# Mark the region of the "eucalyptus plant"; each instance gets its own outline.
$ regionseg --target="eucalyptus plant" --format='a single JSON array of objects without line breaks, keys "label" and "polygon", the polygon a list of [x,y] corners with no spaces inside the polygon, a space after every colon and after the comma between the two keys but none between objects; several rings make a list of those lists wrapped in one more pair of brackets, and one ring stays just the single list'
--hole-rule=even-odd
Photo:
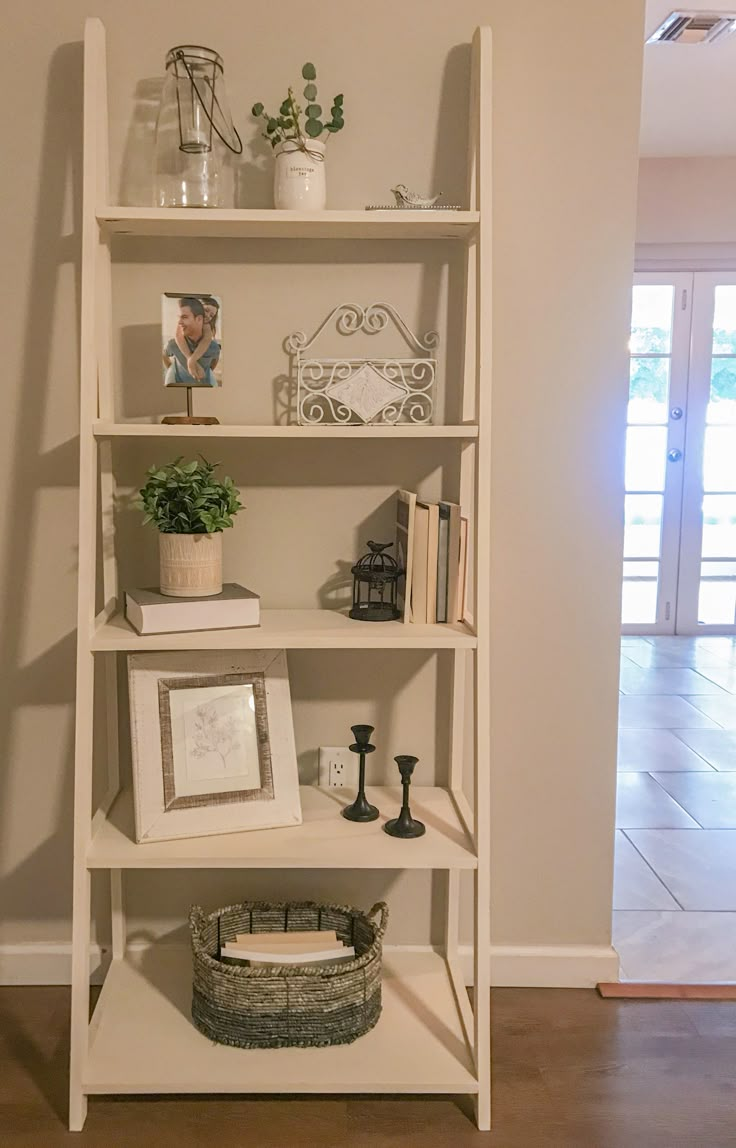
[{"label": "eucalyptus plant", "polygon": [[273,148],[288,140],[297,143],[302,150],[308,150],[308,139],[316,139],[325,132],[333,134],[339,132],[344,127],[343,110],[343,94],[334,96],[330,113],[331,119],[325,122],[322,106],[317,102],[316,69],[312,63],[306,62],[302,69],[302,77],[306,82],[302,92],[307,105],[303,108],[298,104],[292,87],[288,87],[288,94],[280,106],[278,116],[271,116],[265,111],[262,103],[256,102],[252,108],[253,116],[264,121],[265,127],[263,135],[271,144]]},{"label": "eucalyptus plant", "polygon": [[219,464],[212,464],[203,458],[187,462],[181,457],[161,467],[153,466],[147,472],[147,479],[139,493],[137,507],[145,512],[144,524],[153,523],[159,532],[170,534],[201,534],[218,532],[233,526],[233,517],[242,507],[238,491],[230,477],[216,478],[214,473]]}]

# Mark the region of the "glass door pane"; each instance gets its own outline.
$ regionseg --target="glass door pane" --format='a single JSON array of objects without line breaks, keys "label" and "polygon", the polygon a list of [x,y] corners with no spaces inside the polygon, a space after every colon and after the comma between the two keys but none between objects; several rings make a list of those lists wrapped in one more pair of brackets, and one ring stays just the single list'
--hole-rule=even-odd
[{"label": "glass door pane", "polygon": [[736,275],[719,273],[698,273],[695,277],[693,344],[687,438],[686,482],[681,547],[681,600],[678,606],[678,631],[685,633],[703,632],[705,628],[727,633],[736,630]]},{"label": "glass door pane", "polygon": [[736,576],[730,571],[736,556],[736,285],[722,284],[715,287],[711,369],[703,452],[703,507],[702,558],[709,561],[701,563],[698,603],[698,622],[702,624],[732,626],[736,620]]},{"label": "glass door pane", "polygon": [[[627,632],[673,632],[677,542],[676,525],[679,516],[680,474],[672,474],[667,451],[672,447],[672,408],[684,406],[689,330],[689,291],[692,275],[637,275],[633,289],[630,346],[630,376],[627,421],[625,473],[625,529],[622,601],[622,625]],[[683,299],[687,305],[684,312],[679,304]]]}]

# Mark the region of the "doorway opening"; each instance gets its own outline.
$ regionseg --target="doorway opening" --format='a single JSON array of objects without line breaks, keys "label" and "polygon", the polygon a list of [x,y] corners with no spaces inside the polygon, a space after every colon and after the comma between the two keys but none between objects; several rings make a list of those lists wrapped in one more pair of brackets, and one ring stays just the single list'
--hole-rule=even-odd
[{"label": "doorway opening", "polygon": [[736,274],[721,272],[638,273],[633,286],[630,384],[626,452],[625,556],[623,569],[622,630],[613,940],[621,960],[621,980],[688,984],[736,981]]},{"label": "doorway opening", "polygon": [[672,274],[639,273],[635,279],[632,304],[631,364],[626,453],[626,493],[622,623],[624,634],[736,634],[736,275],[719,272],[678,273]]}]

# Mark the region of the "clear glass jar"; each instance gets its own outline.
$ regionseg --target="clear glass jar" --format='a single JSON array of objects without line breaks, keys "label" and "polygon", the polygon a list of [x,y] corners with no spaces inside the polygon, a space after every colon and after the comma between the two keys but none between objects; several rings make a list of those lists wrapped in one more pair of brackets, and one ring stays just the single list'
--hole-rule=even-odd
[{"label": "clear glass jar", "polygon": [[154,203],[161,207],[227,207],[228,190],[223,171],[225,154],[222,145],[239,155],[243,146],[230,118],[225,90],[222,57],[212,49],[190,45],[171,48],[166,57],[166,79],[162,93],[156,129],[154,172]]}]

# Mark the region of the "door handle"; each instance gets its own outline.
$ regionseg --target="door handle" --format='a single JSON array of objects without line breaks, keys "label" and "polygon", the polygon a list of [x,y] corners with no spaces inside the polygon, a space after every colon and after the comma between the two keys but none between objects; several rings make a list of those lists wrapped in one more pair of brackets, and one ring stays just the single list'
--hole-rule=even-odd
[{"label": "door handle", "polygon": [[669,461],[674,462],[679,461],[682,457],[682,451],[677,448],[671,448],[667,453],[667,457]]},{"label": "door handle", "polygon": [[671,418],[674,420],[678,420],[682,418],[683,414],[683,409],[679,407],[673,407],[670,412]]}]

